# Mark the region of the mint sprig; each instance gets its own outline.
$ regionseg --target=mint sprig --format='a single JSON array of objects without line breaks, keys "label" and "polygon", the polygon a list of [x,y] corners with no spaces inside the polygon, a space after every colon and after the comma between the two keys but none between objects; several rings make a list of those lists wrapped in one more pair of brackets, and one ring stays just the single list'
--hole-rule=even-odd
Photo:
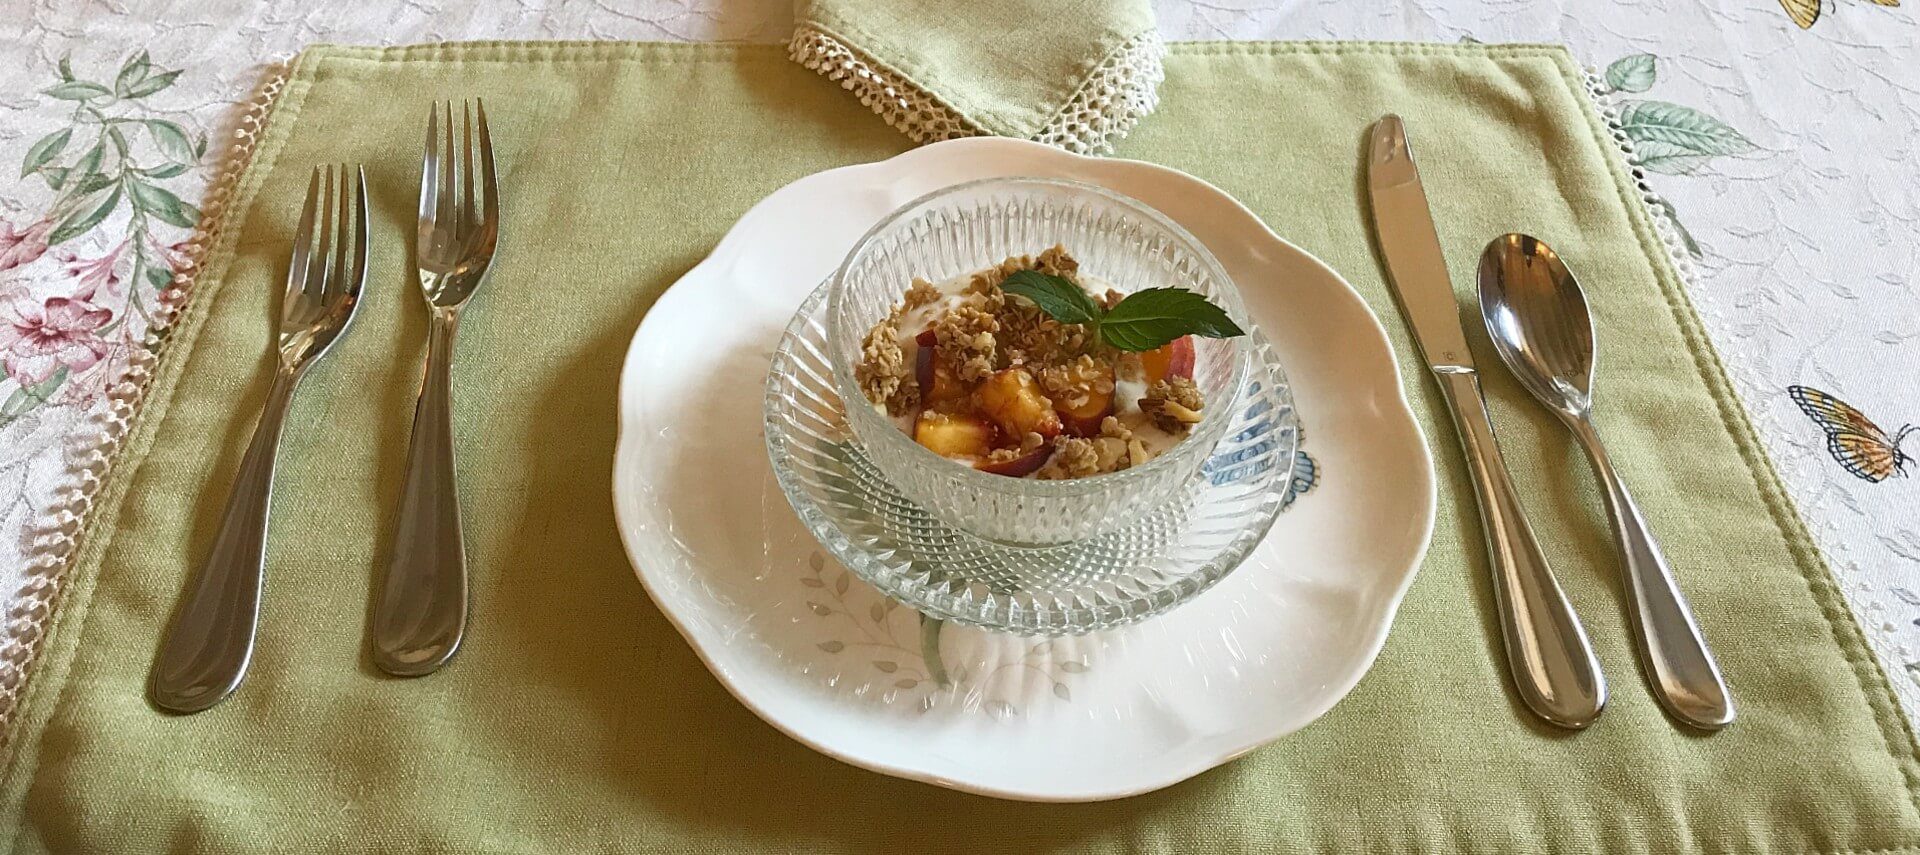
[{"label": "mint sprig", "polygon": [[1153,350],[1188,334],[1212,338],[1230,338],[1245,334],[1221,308],[1195,292],[1180,288],[1153,288],[1129,294],[1111,309],[1102,309],[1080,286],[1062,277],[1031,270],[1016,271],[1001,284],[1004,291],[1032,300],[1043,312],[1063,323],[1083,324],[1091,328],[1097,337],[1116,349],[1138,352]]}]

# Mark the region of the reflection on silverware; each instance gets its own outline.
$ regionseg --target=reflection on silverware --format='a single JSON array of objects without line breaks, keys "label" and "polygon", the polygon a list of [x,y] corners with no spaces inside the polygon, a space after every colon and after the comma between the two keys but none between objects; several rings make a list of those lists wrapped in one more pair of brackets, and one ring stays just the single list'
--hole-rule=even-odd
[{"label": "reflection on silverware", "polygon": [[414,258],[417,277],[431,314],[425,373],[412,424],[405,480],[392,556],[376,598],[371,630],[373,662],[382,670],[398,676],[419,676],[434,672],[452,656],[464,635],[468,604],[467,567],[456,486],[451,416],[450,371],[456,330],[463,310],[490,267],[498,235],[499,209],[494,160],[484,105],[462,103],[461,124],[456,130],[451,102],[429,107]]},{"label": "reflection on silverware", "polygon": [[1444,396],[1463,445],[1485,531],[1507,658],[1520,697],[1539,717],[1562,727],[1579,728],[1592,724],[1604,707],[1607,687],[1583,629],[1553,575],[1525,518],[1495,439],[1426,198],[1400,118],[1389,114],[1374,125],[1368,149],[1367,178],[1376,239],[1393,291],[1420,350]]},{"label": "reflection on silverware", "polygon": [[1610,519],[1623,552],[1629,610],[1642,659],[1656,697],[1675,719],[1703,729],[1718,729],[1732,722],[1735,714],[1726,685],[1650,529],[1612,465],[1591,421],[1591,397],[1596,357],[1594,333],[1584,294],[1571,272],[1551,248],[1528,235],[1508,234],[1491,241],[1481,257],[1478,277],[1481,312],[1498,353],[1523,387],[1567,425],[1586,451],[1601,481]]},{"label": "reflection on silverware", "polygon": [[212,548],[183,597],[154,662],[148,694],[156,705],[173,712],[194,713],[212,707],[233,692],[244,678],[250,660],[258,619],[277,445],[293,390],[306,371],[344,334],[358,306],[365,275],[368,245],[367,198],[363,171],[342,166],[317,168],[311,177],[303,211],[297,227],[285,294],[276,324],[276,368],[267,401],[233,483]]}]

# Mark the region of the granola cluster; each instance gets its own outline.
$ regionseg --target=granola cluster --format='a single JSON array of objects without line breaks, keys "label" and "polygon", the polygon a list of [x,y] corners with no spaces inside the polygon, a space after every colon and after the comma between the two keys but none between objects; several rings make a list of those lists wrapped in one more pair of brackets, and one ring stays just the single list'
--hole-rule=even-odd
[{"label": "granola cluster", "polygon": [[[1001,286],[1013,273],[1032,269],[1084,287],[1077,261],[1058,245],[1033,256],[1016,256],[974,274],[951,295],[924,279],[915,278],[899,303],[866,333],[854,375],[868,400],[894,417],[914,417],[914,439],[939,453],[998,474],[1054,479],[1076,478],[1123,470],[1146,462],[1155,453],[1149,435],[1163,443],[1184,437],[1200,419],[1203,403],[1199,390],[1187,376],[1156,376],[1148,355],[1119,350],[1103,343],[1089,326],[1059,322],[1026,298],[1008,294]],[[1122,383],[1147,386],[1144,397],[1119,401]],[[1110,308],[1124,296],[1107,288],[1092,299]],[[1157,370],[1164,375],[1169,361],[1162,353]]]}]

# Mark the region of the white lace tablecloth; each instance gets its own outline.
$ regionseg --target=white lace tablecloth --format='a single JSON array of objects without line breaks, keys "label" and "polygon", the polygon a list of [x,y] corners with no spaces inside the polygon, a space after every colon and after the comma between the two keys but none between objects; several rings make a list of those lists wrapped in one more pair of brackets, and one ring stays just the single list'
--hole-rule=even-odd
[{"label": "white lace tablecloth", "polygon": [[[1161,28],[1168,39],[1347,39],[1564,42],[1614,88],[1652,184],[1687,234],[1695,277],[1690,290],[1737,388],[1911,717],[1920,710],[1920,471],[1920,433],[1901,451],[1894,438],[1920,411],[1920,25],[1910,11],[1853,0],[1830,1],[1808,28],[1776,0],[1493,3],[1482,0],[1426,0],[1379,4],[1326,0],[1158,0]],[[156,312],[158,288],[172,276],[221,149],[263,67],[315,42],[386,44],[473,39],[731,40],[785,42],[793,23],[788,0],[517,0],[194,0],[157,4],[48,0],[0,0],[0,461],[0,596],[8,600],[7,637],[45,617],[36,602],[53,551],[73,528],[72,489],[100,469],[100,426],[114,417],[113,389]],[[0,693],[11,693],[18,643],[0,650]],[[1845,434],[1839,457],[1801,399]]]}]

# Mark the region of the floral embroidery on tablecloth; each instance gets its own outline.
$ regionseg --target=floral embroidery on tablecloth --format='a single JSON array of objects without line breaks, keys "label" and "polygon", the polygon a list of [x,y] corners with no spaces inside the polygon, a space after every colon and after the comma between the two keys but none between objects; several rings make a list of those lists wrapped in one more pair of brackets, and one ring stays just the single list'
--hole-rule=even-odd
[{"label": "floral embroidery on tablecloth", "polygon": [[205,155],[207,141],[147,108],[143,100],[170,87],[181,72],[155,66],[145,50],[125,59],[109,83],[78,77],[64,58],[58,65],[57,79],[38,94],[72,107],[65,125],[41,137],[25,152],[19,175],[42,182],[51,196],[27,222],[0,222],[0,318],[0,426],[45,405],[92,404],[124,373],[130,353],[139,343],[186,258],[182,246],[201,213],[163,185],[185,173]]}]

